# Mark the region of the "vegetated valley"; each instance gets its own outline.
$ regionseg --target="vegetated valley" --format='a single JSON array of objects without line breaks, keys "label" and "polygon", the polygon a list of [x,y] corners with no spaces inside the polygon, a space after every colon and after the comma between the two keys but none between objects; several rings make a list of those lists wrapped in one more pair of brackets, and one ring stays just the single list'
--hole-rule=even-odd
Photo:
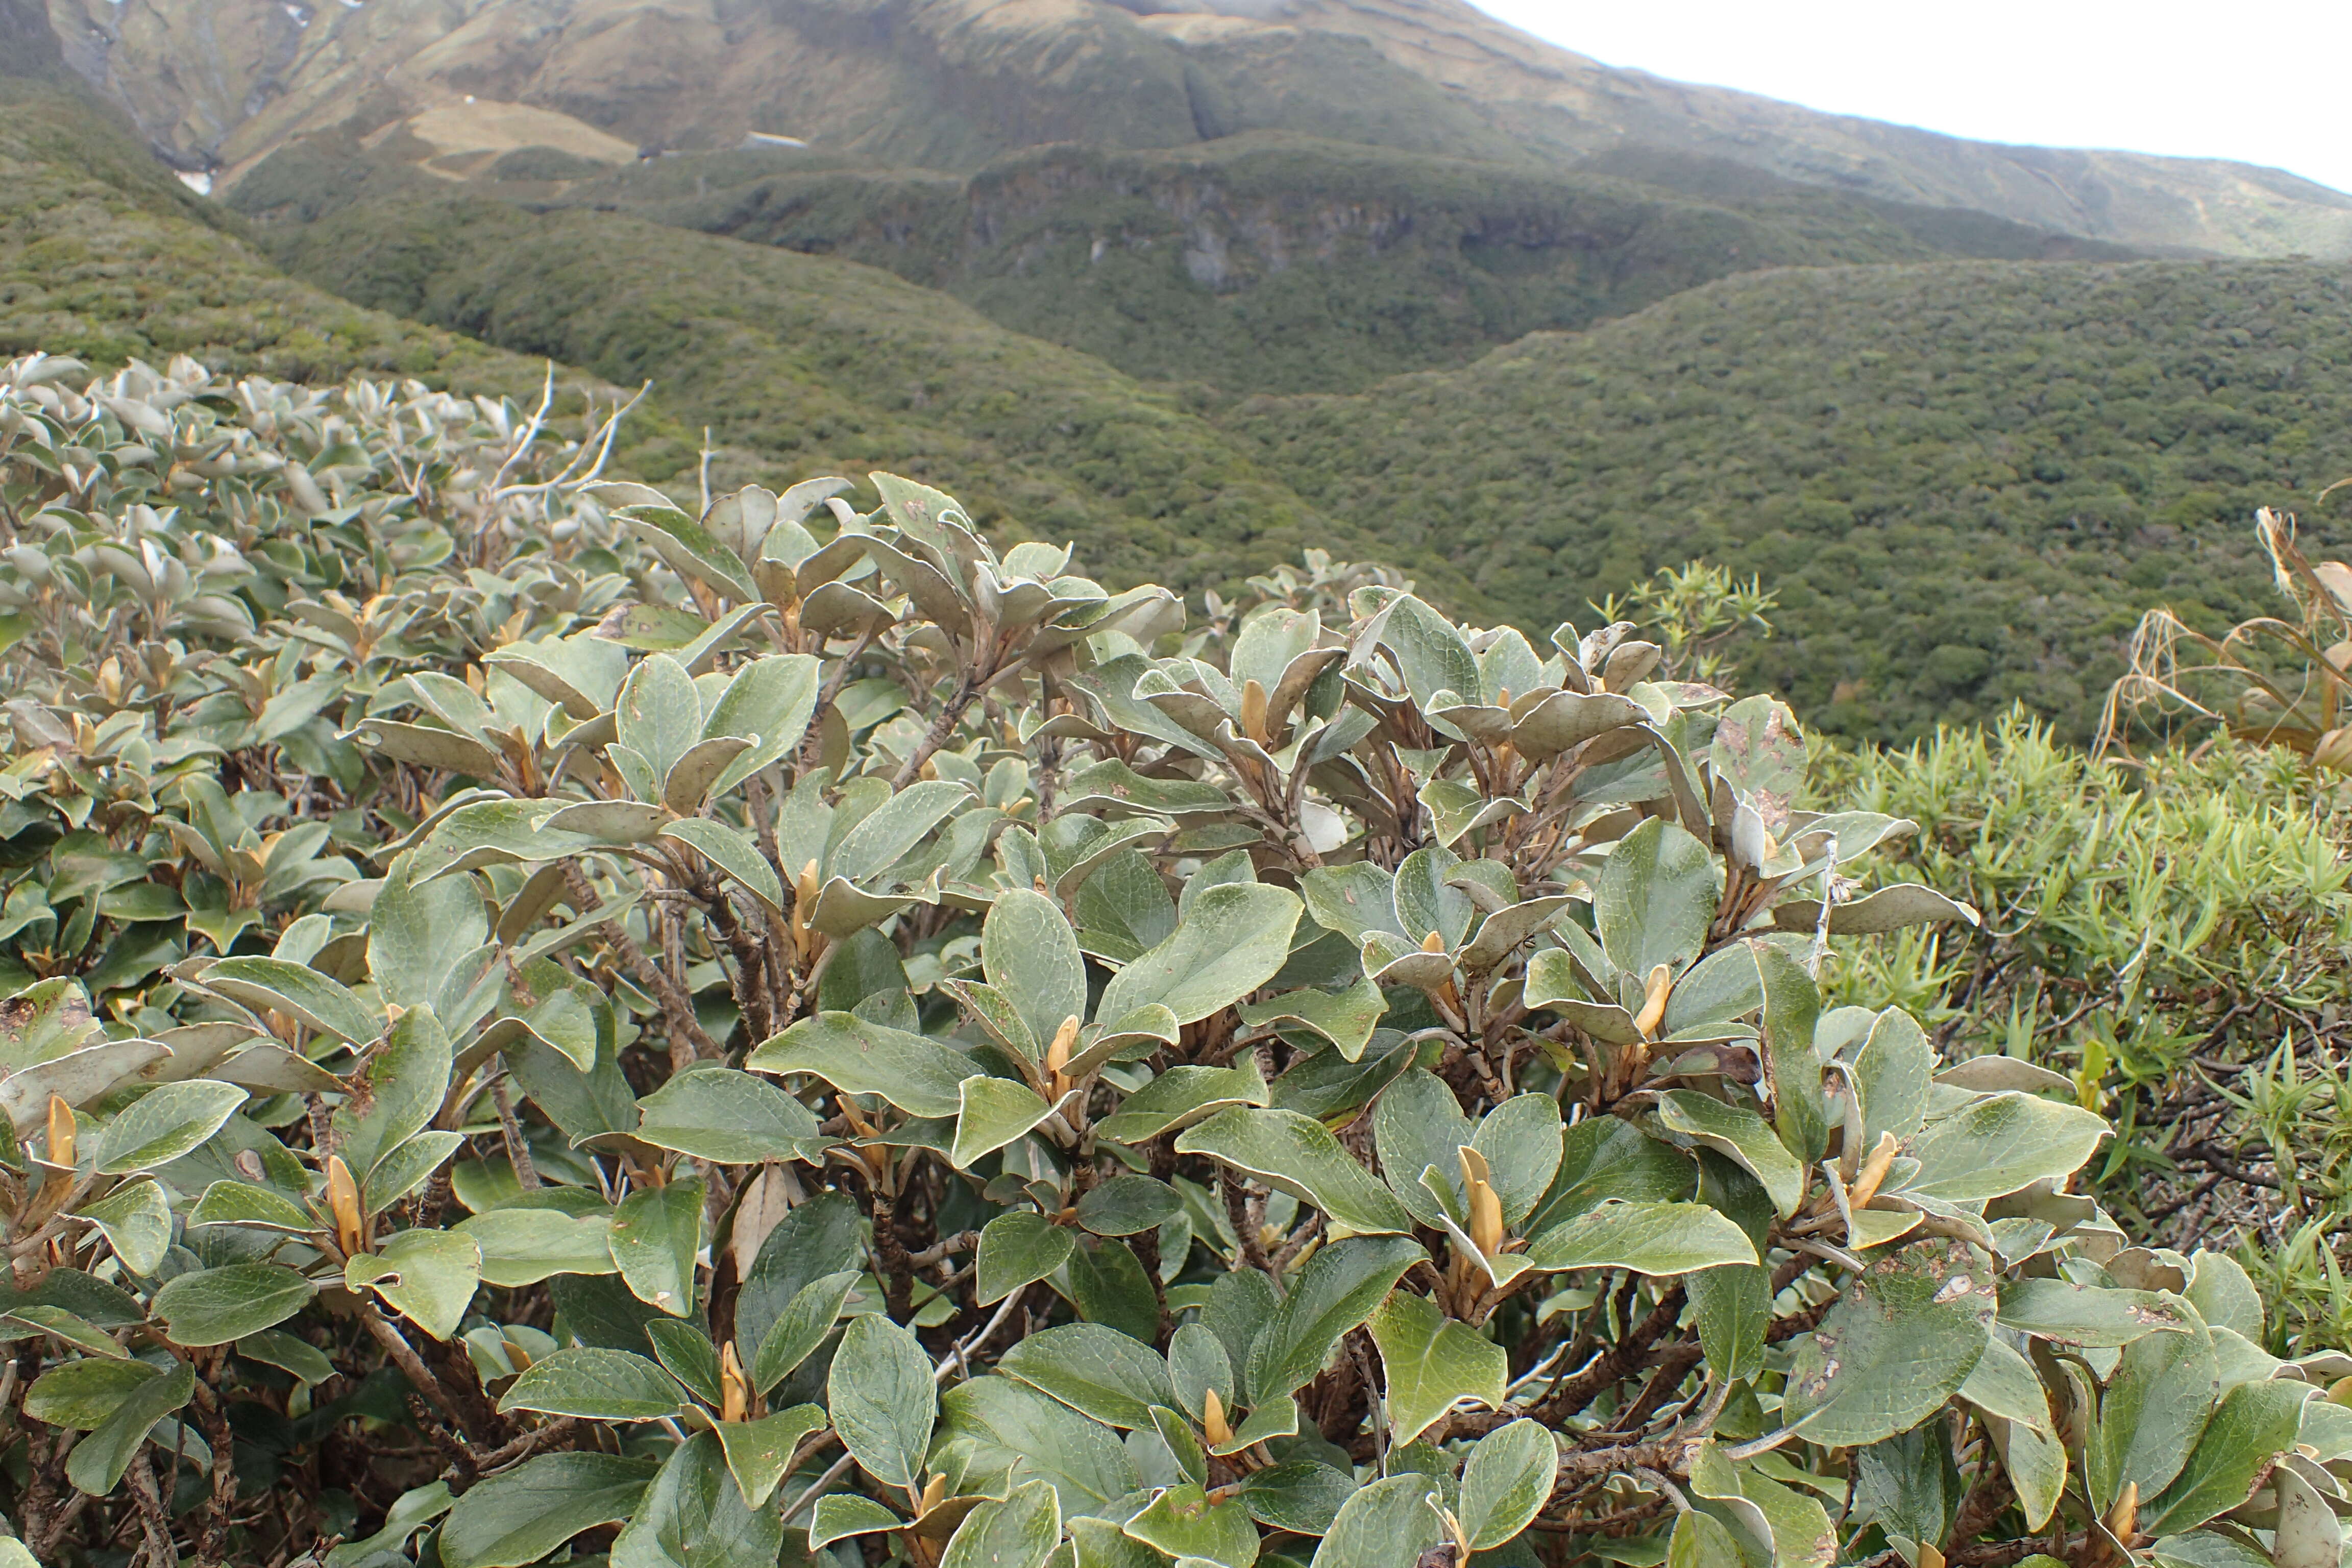
[{"label": "vegetated valley", "polygon": [[2352,196],[2240,164],[1975,144],[1613,70],[1442,0],[0,0],[0,1568],[2336,1568],[2352,1507],[2351,785],[2352,475]]}]

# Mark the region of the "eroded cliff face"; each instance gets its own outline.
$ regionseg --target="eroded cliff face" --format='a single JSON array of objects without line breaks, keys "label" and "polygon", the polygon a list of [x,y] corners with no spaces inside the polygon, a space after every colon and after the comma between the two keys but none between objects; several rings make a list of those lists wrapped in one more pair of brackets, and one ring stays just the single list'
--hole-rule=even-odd
[{"label": "eroded cliff face", "polygon": [[67,61],[126,110],[168,160],[233,184],[276,150],[331,133],[369,156],[463,180],[525,146],[617,166],[645,153],[729,147],[759,134],[871,163],[967,173],[1021,149],[1066,141],[1113,150],[1176,148],[1265,130],[1479,161],[1553,166],[1638,143],[1715,156],[1800,181],[1890,200],[1978,209],[2015,221],[2134,246],[2235,254],[2352,254],[2352,198],[2274,171],[2228,163],[1980,144],[1612,68],[1516,31],[1454,0],[46,0]]}]

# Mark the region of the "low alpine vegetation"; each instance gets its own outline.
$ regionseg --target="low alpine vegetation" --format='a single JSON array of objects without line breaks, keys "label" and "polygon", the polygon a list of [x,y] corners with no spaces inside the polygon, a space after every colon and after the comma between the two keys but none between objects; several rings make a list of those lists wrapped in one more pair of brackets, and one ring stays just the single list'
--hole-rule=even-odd
[{"label": "low alpine vegetation", "polygon": [[1309,560],[1194,623],[1164,588],[1107,592],[1046,543],[992,544],[948,495],[888,474],[699,499],[593,479],[611,431],[404,386],[302,387],[32,358],[0,374],[0,581],[14,747],[0,779],[11,989],[1,1013],[7,1513],[16,1562],[499,1568],[603,1556],[618,1568],[909,1563],[919,1568],[1392,1568],[1583,1563],[1742,1568],[1858,1563],[2336,1568],[2352,1413],[2329,1396],[2352,1358],[2266,1335],[2260,1295],[2230,1257],[2136,1245],[2079,1182],[2110,1131],[2066,1078],[2018,1058],[1937,1049],[1901,1007],[1824,1004],[1829,948],[1923,924],[1965,932],[1975,911],[1919,885],[1859,879],[1907,820],[1805,809],[1806,742],[1785,706],[1679,677],[1623,622],[1528,636],[1459,626],[1391,575]]}]

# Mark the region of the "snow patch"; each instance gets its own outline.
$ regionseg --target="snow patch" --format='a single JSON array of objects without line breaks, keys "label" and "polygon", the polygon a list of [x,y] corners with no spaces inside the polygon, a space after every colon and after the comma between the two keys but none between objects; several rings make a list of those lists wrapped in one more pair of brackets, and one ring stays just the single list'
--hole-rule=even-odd
[{"label": "snow patch", "polygon": [[210,195],[213,190],[214,177],[211,172],[177,171],[178,176],[183,183],[200,195]]}]

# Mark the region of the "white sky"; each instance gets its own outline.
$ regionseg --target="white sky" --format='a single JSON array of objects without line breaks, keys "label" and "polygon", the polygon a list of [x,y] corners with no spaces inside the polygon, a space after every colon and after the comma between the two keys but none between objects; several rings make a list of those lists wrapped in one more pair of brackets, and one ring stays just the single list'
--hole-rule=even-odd
[{"label": "white sky", "polygon": [[1603,61],[1679,80],[1729,86],[1809,106],[1990,141],[2222,157],[2278,167],[2352,192],[2352,0],[1966,0],[1958,5],[1896,0],[1473,0],[1481,9],[1561,46]]}]

